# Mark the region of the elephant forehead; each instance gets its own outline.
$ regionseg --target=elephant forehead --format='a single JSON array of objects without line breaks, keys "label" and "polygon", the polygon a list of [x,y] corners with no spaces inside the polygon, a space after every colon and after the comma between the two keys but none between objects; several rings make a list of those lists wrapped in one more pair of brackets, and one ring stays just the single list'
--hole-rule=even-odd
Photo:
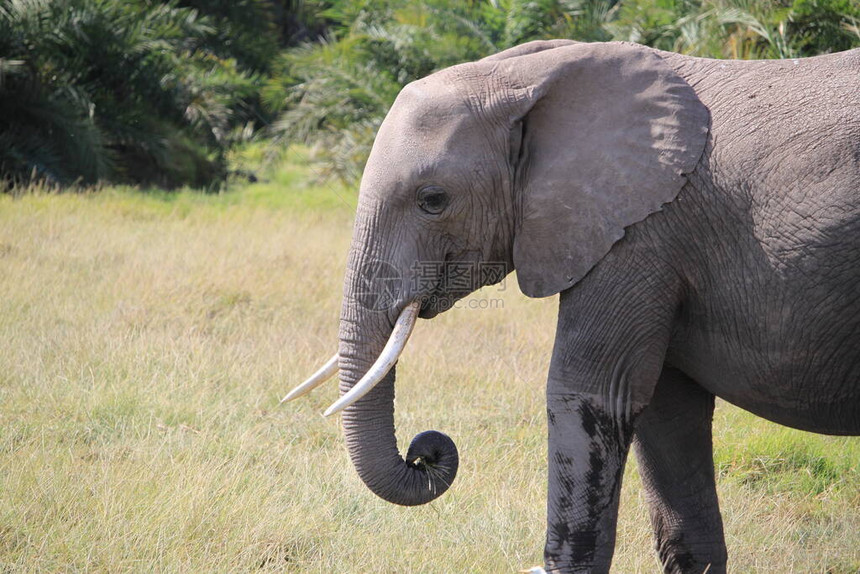
[{"label": "elephant forehead", "polygon": [[403,89],[380,128],[377,140],[384,144],[389,144],[408,153],[429,153],[449,147],[450,141],[466,137],[470,130],[469,125],[472,120],[463,98],[452,90],[450,86],[438,81],[431,82],[426,80],[414,82]]},{"label": "elephant forehead", "polygon": [[458,170],[464,162],[466,153],[474,160],[476,155],[475,146],[479,144],[480,132],[461,97],[446,89],[434,91],[432,85],[423,84],[419,81],[409,85],[403,90],[379,129],[363,176],[362,187],[387,188],[398,182],[410,182],[433,177],[441,172],[450,172]]},{"label": "elephant forehead", "polygon": [[392,106],[392,112],[406,114],[415,121],[430,120],[436,120],[454,113],[463,113],[466,108],[463,96],[457,85],[457,78],[446,69],[421,79],[409,83],[401,90]]}]

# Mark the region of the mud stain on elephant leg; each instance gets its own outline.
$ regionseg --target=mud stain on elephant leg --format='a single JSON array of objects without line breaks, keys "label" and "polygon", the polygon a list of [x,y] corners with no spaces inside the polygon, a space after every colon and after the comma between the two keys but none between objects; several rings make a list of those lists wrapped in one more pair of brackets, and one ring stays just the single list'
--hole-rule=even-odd
[{"label": "mud stain on elephant leg", "polygon": [[593,565],[598,568],[611,559],[618,497],[625,458],[632,434],[632,424],[625,421],[617,421],[588,399],[580,396],[556,397],[548,410],[551,444],[551,481],[549,507],[550,511],[547,556],[549,564]]}]

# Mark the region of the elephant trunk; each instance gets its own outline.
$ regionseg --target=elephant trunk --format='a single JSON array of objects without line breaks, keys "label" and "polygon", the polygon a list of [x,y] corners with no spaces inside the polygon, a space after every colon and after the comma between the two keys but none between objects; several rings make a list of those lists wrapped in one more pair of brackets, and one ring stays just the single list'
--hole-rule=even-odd
[{"label": "elephant trunk", "polygon": [[[408,506],[419,505],[432,501],[446,491],[455,477],[458,466],[458,453],[455,445],[449,437],[436,431],[427,431],[415,436],[409,448],[405,459],[399,455],[394,429],[394,391],[395,369],[393,366],[382,380],[361,398],[343,410],[342,421],[349,455],[361,479],[375,494],[392,503]],[[370,309],[363,305],[352,291],[348,280],[340,327],[339,364],[341,396],[348,393],[364,376],[379,356],[391,335],[393,327],[387,312]],[[361,265],[354,265],[351,269],[367,269]]]}]

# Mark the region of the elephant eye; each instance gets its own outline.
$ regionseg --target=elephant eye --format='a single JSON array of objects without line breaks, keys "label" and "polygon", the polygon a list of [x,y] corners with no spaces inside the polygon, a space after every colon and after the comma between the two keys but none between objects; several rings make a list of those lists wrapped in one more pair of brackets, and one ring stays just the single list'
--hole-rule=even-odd
[{"label": "elephant eye", "polygon": [[419,189],[417,193],[417,198],[418,206],[425,212],[429,214],[439,214],[449,205],[449,197],[445,190],[437,186],[427,186]]}]

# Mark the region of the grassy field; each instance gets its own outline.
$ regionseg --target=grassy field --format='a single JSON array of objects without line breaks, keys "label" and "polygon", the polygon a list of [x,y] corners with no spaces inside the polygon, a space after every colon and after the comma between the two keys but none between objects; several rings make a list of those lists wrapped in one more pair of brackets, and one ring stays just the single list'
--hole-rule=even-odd
[{"label": "grassy field", "polygon": [[[459,445],[462,462],[457,481],[445,497],[423,508],[397,508],[376,498],[359,481],[348,460],[336,420],[319,416],[337,395],[334,383],[297,402],[278,407],[278,399],[335,351],[341,285],[355,196],[339,186],[309,186],[307,171],[294,166],[270,173],[269,182],[239,186],[221,195],[143,193],[111,189],[95,194],[0,197],[0,572],[300,572],[505,573],[541,563],[545,513],[545,424],[543,386],[554,327],[556,299],[526,300],[512,282],[477,296],[504,300],[501,310],[459,309],[419,324],[398,370],[397,434],[404,449],[415,433],[432,428],[449,433]],[[825,437],[780,428],[721,403],[716,416],[716,455],[732,572],[857,574],[860,570],[860,439]],[[626,472],[614,573],[657,572],[645,507],[634,463]]]}]

